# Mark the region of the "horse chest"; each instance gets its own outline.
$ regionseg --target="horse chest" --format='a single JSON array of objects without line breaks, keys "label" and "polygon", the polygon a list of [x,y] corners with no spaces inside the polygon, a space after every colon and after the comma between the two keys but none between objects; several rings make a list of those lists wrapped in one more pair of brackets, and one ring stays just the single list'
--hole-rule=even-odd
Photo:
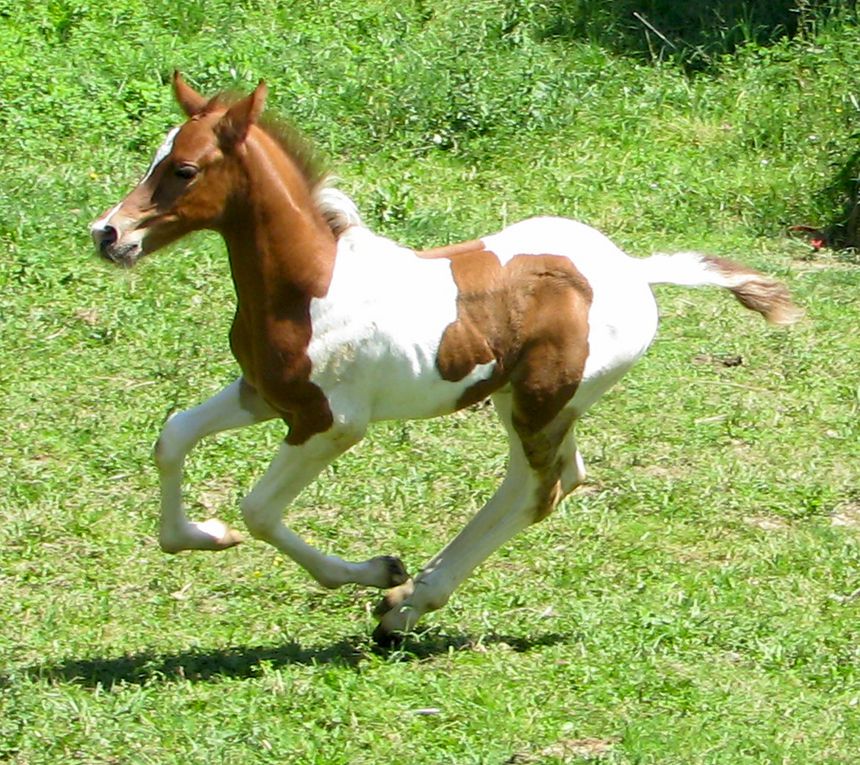
[{"label": "horse chest", "polygon": [[331,426],[333,419],[329,403],[323,391],[311,379],[312,364],[308,354],[310,326],[287,321],[277,323],[256,321],[239,310],[231,328],[230,341],[233,353],[242,370],[243,377],[284,420],[290,427],[287,443],[300,444],[316,433],[324,432]]}]

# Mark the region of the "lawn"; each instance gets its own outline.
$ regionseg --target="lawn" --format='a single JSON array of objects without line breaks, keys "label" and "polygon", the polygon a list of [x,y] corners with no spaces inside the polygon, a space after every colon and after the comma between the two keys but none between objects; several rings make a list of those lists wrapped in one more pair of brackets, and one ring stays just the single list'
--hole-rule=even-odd
[{"label": "lawn", "polygon": [[[810,23],[794,37],[757,42],[688,62],[609,45],[586,35],[548,33],[568,5],[485,0],[475,4],[336,0],[317,3],[116,1],[104,10],[82,0],[40,0],[28,6],[0,0],[0,264],[3,414],[0,461],[7,478],[0,490],[0,760],[12,763],[219,763],[413,764],[600,763],[636,765],[853,764],[860,754],[860,263],[853,251],[818,251],[785,233],[792,224],[830,224],[843,216],[860,120],[860,38],[852,14]],[[251,541],[223,553],[163,555],[156,542],[158,486],[150,451],[166,415],[210,396],[238,374],[226,341],[234,300],[223,244],[200,234],[122,274],[96,260],[87,225],[131,187],[178,116],[167,83],[175,66],[205,93],[268,81],[271,107],[309,135],[374,229],[417,247],[473,238],[533,213],[563,214],[598,226],[634,255],[691,248],[744,261],[785,281],[807,316],[792,329],[772,329],[721,293],[658,287],[663,325],[650,354],[580,423],[579,440],[590,478],[558,511],[499,551],[400,648],[382,653],[370,643],[376,592],[352,587],[328,593],[263,543]],[[505,473],[505,440],[490,407],[480,406],[437,421],[381,424],[323,474],[286,513],[291,527],[326,549],[354,559],[396,553],[414,571],[481,506]],[[207,440],[189,459],[187,482],[192,511],[242,526],[237,502],[262,472],[285,432],[269,424]]]}]

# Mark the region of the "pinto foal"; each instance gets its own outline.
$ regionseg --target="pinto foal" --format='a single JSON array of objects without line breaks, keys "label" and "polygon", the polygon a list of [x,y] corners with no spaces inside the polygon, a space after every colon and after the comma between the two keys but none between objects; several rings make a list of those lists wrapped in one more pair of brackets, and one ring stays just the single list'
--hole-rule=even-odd
[{"label": "pinto foal", "polygon": [[[652,341],[659,321],[651,284],[726,287],[746,306],[776,324],[790,324],[800,315],[781,283],[732,262],[690,253],[631,259],[596,230],[571,220],[545,217],[525,220],[479,240],[418,253],[368,230],[346,195],[325,186],[290,139],[260,121],[266,95],[263,82],[243,100],[202,97],[175,74],[174,95],[189,120],[169,133],[139,186],[90,227],[97,248],[105,259],[125,267],[192,231],[212,228],[225,239],[238,301],[229,340],[242,376],[211,399],[166,421],[155,450],[161,485],[160,545],[165,551],[226,549],[240,542],[239,534],[218,520],[189,521],[182,502],[183,462],[190,449],[205,435],[281,417],[288,434],[264,476],[241,503],[249,533],[276,546],[329,589],[352,582],[389,590],[378,607],[377,641],[385,642],[414,627],[424,613],[441,607],[475,567],[515,534],[546,516],[584,479],[585,469],[574,438],[574,423],[636,362]],[[313,548],[282,523],[285,508],[332,460],[359,441],[370,422],[399,418],[428,418],[452,412],[490,396],[509,438],[508,471],[497,492],[455,538],[411,579],[400,560],[387,555],[352,563]]]}]

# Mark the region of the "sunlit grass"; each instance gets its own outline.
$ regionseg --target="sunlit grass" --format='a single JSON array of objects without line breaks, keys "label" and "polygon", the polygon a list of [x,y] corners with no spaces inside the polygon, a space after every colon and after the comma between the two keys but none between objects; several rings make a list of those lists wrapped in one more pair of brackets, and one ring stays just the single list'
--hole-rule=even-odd
[{"label": "sunlit grass", "polygon": [[[828,222],[842,213],[824,190],[853,147],[860,84],[855,27],[823,27],[819,37],[743,50],[695,76],[571,39],[543,39],[512,3],[482,2],[466,15],[456,4],[214,2],[194,5],[118,0],[105,13],[75,1],[0,7],[4,154],[0,175],[0,258],[3,418],[0,464],[8,478],[0,492],[0,759],[20,765],[43,763],[523,763],[855,763],[859,737],[860,429],[858,271],[852,254],[817,253],[782,234],[787,224]],[[164,556],[156,545],[157,483],[150,451],[164,417],[217,391],[237,375],[225,341],[234,303],[223,246],[202,234],[122,275],[95,261],[86,224],[130,186],[177,115],[163,81],[177,65],[204,91],[269,81],[273,104],[316,140],[374,228],[418,247],[470,238],[532,213],[568,214],[601,227],[632,253],[697,248],[742,260],[785,279],[808,315],[790,331],[771,330],[724,294],[660,288],[661,332],[649,354],[579,426],[590,481],[550,518],[501,549],[399,652],[376,654],[369,641],[375,592],[359,589],[325,592],[270,548],[254,541],[222,554]],[[322,547],[355,558],[391,552],[418,569],[488,497],[504,473],[504,439],[489,407],[440,420],[378,425],[288,510],[289,524]],[[238,505],[284,436],[271,424],[207,441],[188,460],[189,502],[194,513],[241,524]]]}]

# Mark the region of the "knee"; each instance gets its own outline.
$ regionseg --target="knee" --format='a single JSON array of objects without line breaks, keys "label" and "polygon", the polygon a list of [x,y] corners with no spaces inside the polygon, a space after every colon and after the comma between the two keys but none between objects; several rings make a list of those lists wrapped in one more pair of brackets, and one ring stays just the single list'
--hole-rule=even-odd
[{"label": "knee", "polygon": [[183,438],[184,430],[181,425],[181,415],[177,414],[169,418],[163,427],[155,444],[153,453],[156,464],[161,468],[169,467],[181,461],[188,449],[187,439]]},{"label": "knee", "polygon": [[308,442],[306,449],[309,455],[328,461],[343,453],[361,441],[365,434],[367,426],[365,422],[357,421],[336,419],[331,428],[317,437],[313,442]]},{"label": "knee", "polygon": [[446,578],[440,577],[438,570],[432,574],[420,576],[414,581],[414,590],[408,599],[409,605],[418,610],[422,614],[441,609],[447,604],[454,588],[453,584]]},{"label": "knee", "polygon": [[360,442],[364,437],[367,427],[366,423],[359,421],[338,422],[332,429],[333,441],[340,450],[345,450],[350,448]]}]

